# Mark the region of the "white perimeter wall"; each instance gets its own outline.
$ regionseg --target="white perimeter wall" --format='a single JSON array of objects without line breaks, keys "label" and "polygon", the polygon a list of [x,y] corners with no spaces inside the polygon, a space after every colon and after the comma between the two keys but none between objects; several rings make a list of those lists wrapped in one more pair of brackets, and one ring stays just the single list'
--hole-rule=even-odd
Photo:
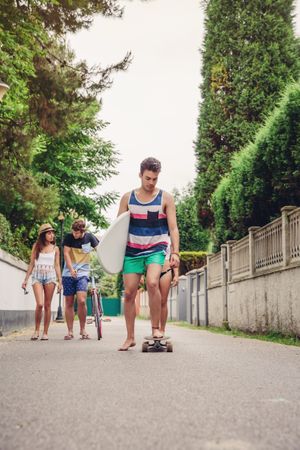
[{"label": "white perimeter wall", "polygon": [[[27,264],[20,260],[12,256],[8,253],[0,249],[0,311],[31,311],[35,310],[35,300],[33,290],[31,284],[31,276],[26,287],[30,294],[25,295],[21,286],[27,270]],[[58,305],[58,295],[55,293],[53,297],[51,311],[57,311]]]},{"label": "white perimeter wall", "polygon": [[231,327],[246,330],[263,332],[274,330],[290,334],[300,335],[300,266],[276,271],[269,274],[259,276],[234,283],[229,283],[228,296],[228,319]]}]

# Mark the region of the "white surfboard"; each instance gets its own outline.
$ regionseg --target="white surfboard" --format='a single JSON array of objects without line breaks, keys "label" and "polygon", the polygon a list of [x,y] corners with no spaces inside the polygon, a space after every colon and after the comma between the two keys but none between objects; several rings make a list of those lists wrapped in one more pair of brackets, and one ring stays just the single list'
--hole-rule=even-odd
[{"label": "white surfboard", "polygon": [[106,231],[97,247],[97,253],[98,259],[106,273],[114,274],[118,273],[122,270],[127,241],[128,241],[128,233],[130,217],[130,212],[126,211],[115,219]]}]

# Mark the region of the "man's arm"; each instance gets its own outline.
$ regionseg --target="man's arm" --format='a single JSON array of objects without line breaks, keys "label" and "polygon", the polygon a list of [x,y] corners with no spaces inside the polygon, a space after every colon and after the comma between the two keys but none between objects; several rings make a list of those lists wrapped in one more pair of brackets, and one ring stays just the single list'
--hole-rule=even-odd
[{"label": "man's arm", "polygon": [[173,197],[170,193],[165,193],[165,205],[167,218],[171,241],[171,250],[170,267],[179,267],[180,258],[179,257],[179,233],[177,225],[176,213],[176,209]]},{"label": "man's arm", "polygon": [[128,205],[129,197],[130,193],[129,192],[125,194],[124,194],[121,199],[117,216],[118,216],[123,213],[127,211],[128,211]]}]

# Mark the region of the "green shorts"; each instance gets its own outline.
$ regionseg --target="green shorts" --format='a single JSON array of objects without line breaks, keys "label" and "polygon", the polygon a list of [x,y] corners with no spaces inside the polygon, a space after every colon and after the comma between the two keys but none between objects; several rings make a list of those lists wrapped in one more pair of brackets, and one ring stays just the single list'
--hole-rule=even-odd
[{"label": "green shorts", "polygon": [[163,266],[165,261],[165,251],[157,252],[146,256],[139,256],[135,257],[125,256],[124,261],[123,270],[123,274],[128,274],[132,273],[143,274],[147,266],[151,264],[158,264]]}]

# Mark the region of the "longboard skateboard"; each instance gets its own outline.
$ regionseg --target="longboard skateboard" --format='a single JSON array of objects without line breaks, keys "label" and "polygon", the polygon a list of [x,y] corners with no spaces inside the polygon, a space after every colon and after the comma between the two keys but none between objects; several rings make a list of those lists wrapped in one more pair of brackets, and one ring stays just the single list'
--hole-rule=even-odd
[{"label": "longboard skateboard", "polygon": [[152,336],[146,336],[142,345],[142,352],[161,352],[165,351],[169,352],[173,352],[173,347],[172,342],[168,340],[171,337],[155,338]]}]

